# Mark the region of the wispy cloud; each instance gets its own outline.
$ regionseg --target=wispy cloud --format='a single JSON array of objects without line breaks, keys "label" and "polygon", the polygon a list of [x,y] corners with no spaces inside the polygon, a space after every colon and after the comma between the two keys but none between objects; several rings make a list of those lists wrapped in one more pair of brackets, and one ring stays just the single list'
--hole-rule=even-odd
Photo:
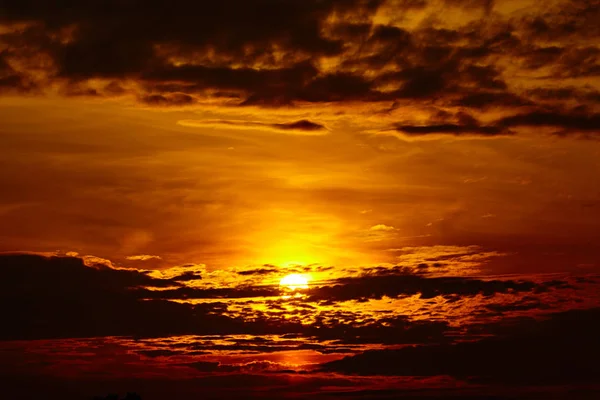
[{"label": "wispy cloud", "polygon": [[372,231],[377,232],[390,232],[395,230],[397,229],[392,226],[390,226],[383,224],[378,224],[373,226],[368,230]]},{"label": "wispy cloud", "polygon": [[138,261],[158,260],[159,260],[163,259],[159,256],[155,255],[147,255],[143,254],[141,255],[137,255],[127,256],[126,258],[127,260]]},{"label": "wispy cloud", "polygon": [[181,120],[177,122],[180,125],[189,127],[212,128],[250,130],[255,129],[273,131],[271,132],[305,135],[322,135],[327,133],[327,129],[323,125],[306,120],[301,120],[289,122],[274,123],[270,123],[254,121],[232,120]]}]

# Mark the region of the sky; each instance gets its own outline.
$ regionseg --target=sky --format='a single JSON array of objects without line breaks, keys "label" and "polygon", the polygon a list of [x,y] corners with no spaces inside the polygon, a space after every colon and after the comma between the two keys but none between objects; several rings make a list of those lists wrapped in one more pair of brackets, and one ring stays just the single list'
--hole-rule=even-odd
[{"label": "sky", "polygon": [[0,332],[0,372],[12,378],[8,390],[28,398],[81,398],[138,392],[143,399],[184,398],[350,398],[589,399],[598,396],[598,330],[593,321],[600,316],[600,33],[599,0],[355,0],[87,1],[3,0],[0,11],[0,308],[9,327]]}]

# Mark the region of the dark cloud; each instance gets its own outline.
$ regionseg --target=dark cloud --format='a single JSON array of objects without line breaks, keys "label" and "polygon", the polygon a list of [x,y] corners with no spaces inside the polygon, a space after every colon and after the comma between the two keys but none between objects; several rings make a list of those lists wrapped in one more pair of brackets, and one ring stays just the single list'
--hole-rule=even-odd
[{"label": "dark cloud", "polygon": [[555,46],[551,46],[549,47],[537,47],[528,49],[527,53],[523,55],[524,61],[524,67],[531,69],[538,69],[548,65],[556,64],[558,62],[565,51],[563,48]]},{"label": "dark cloud", "polygon": [[153,358],[158,357],[162,357],[175,355],[182,354],[182,352],[178,351],[171,350],[165,349],[155,349],[153,350],[139,350],[138,353],[147,357]]},{"label": "dark cloud", "polygon": [[312,102],[321,102],[361,100],[367,100],[371,94],[371,83],[362,77],[351,74],[340,73],[329,74],[322,77],[318,77],[306,85],[298,94],[298,100],[302,100]]},{"label": "dark cloud", "polygon": [[142,103],[147,104],[153,106],[183,106],[190,105],[194,103],[194,99],[190,96],[185,94],[176,94],[165,95],[150,95],[141,97],[140,100]]},{"label": "dark cloud", "polygon": [[[258,103],[267,96],[272,102],[281,97],[295,97],[307,77],[316,78],[315,68],[304,62],[278,63],[275,51],[281,51],[286,59],[305,59],[322,55],[334,55],[342,50],[342,41],[325,38],[320,34],[322,21],[331,13],[352,10],[375,11],[378,1],[352,1],[340,3],[330,1],[282,2],[271,0],[261,0],[250,2],[227,1],[208,4],[180,1],[167,7],[163,4],[133,1],[113,4],[109,11],[102,2],[72,3],[69,7],[34,0],[23,2],[3,2],[2,21],[7,23],[22,22],[37,23],[17,33],[2,35],[2,41],[15,46],[18,41],[25,48],[37,48],[38,52],[54,60],[53,78],[81,81],[92,78],[139,79],[149,85],[172,83],[180,85],[182,95],[190,95],[209,88],[243,91],[248,103]],[[319,78],[312,84],[318,93],[312,95],[312,89],[300,97],[322,97],[328,89],[346,90],[339,78]],[[156,105],[171,105],[173,101],[168,92],[159,92],[141,96],[141,100]],[[231,68],[233,59],[249,64],[257,62],[271,64],[272,68],[260,69],[251,67]],[[196,53],[216,52],[217,60],[196,63],[191,61]],[[174,65],[169,61],[169,57],[184,58],[186,62]],[[179,106],[181,97],[174,101]]]},{"label": "dark cloud", "polygon": [[158,290],[160,291],[141,289],[136,292],[140,298],[157,299],[233,299],[240,298],[263,297],[279,296],[282,293],[278,287],[245,287],[219,288],[203,289],[187,287],[183,287],[175,289]]},{"label": "dark cloud", "polygon": [[234,69],[220,66],[186,65],[179,66],[165,65],[145,71],[141,74],[141,78],[152,90],[199,92],[206,89],[228,90],[244,92],[250,95],[256,93],[264,95],[270,94],[294,96],[307,81],[315,78],[318,71],[310,62],[302,62],[286,67],[269,69],[239,68]]},{"label": "dark cloud", "polygon": [[276,267],[267,267],[263,268],[259,268],[246,270],[239,271],[237,272],[238,274],[243,276],[256,275],[267,275],[278,271],[280,270]]},{"label": "dark cloud", "polygon": [[556,72],[558,76],[566,78],[583,77],[596,77],[600,75],[600,49],[593,46],[581,47],[565,51],[557,61]]},{"label": "dark cloud", "polygon": [[[8,325],[2,332],[3,339],[24,339],[62,337],[85,337],[110,335],[159,336],[183,334],[298,334],[323,340],[336,340],[343,344],[362,343],[416,343],[445,342],[452,330],[445,321],[414,321],[403,315],[384,314],[357,318],[356,312],[339,309],[321,310],[318,306],[349,300],[364,301],[386,297],[395,298],[420,294],[421,300],[441,296],[450,301],[477,295],[490,296],[500,293],[543,292],[561,283],[541,283],[460,278],[432,278],[395,271],[368,270],[366,276],[338,279],[325,285],[304,290],[306,297],[286,299],[281,297],[281,289],[276,286],[235,286],[223,288],[197,288],[180,286],[182,282],[199,278],[198,274],[184,272],[170,279],[157,279],[137,270],[117,270],[103,265],[86,266],[81,259],[72,257],[46,257],[30,255],[6,255],[0,257],[0,271],[3,275],[0,297],[1,310]],[[232,312],[226,300],[254,299],[265,306],[264,311],[245,307]],[[211,299],[209,303],[193,304],[172,302],[172,300]],[[143,287],[161,287],[161,290],[150,290]],[[495,314],[501,310],[487,310]]]},{"label": "dark cloud", "polygon": [[199,272],[193,271],[186,271],[178,275],[168,279],[169,281],[174,282],[183,282],[202,279],[201,275]]},{"label": "dark cloud", "polygon": [[226,127],[240,129],[250,129],[265,128],[271,130],[292,133],[304,133],[308,134],[315,133],[319,133],[326,130],[326,126],[307,120],[302,120],[278,123],[270,123],[254,121],[234,120],[185,120],[179,121],[179,125],[194,127]]},{"label": "dark cloud", "polygon": [[[418,264],[417,271],[423,270],[421,274],[415,274],[413,269],[397,266],[392,268],[380,267],[364,268],[364,275],[357,277],[340,278],[312,286],[298,291],[307,295],[308,302],[332,302],[352,300],[365,301],[371,299],[379,299],[383,297],[398,298],[420,294],[422,300],[439,296],[450,298],[459,297],[468,297],[477,295],[492,296],[499,293],[544,292],[557,287],[567,288],[568,284],[562,281],[551,281],[539,283],[528,281],[504,280],[487,280],[458,277],[430,277],[424,274],[431,268],[442,268],[440,263]],[[139,289],[135,292],[140,298],[155,299],[232,299],[265,297],[278,299],[282,292],[278,285],[240,286],[222,288],[202,288],[184,287],[157,290]],[[265,275],[273,272],[266,268],[237,272],[241,275]],[[278,301],[269,303],[272,308],[282,307]],[[311,307],[303,302],[294,305],[298,308]]]},{"label": "dark cloud", "polygon": [[521,21],[529,38],[540,39],[547,42],[560,41],[567,39],[592,39],[600,36],[600,30],[596,22],[600,16],[599,8],[600,4],[599,0],[591,0],[582,2],[575,0],[565,0],[543,10],[539,13],[525,15]]},{"label": "dark cloud", "polygon": [[2,51],[0,54],[0,92],[5,91],[26,92],[34,89],[33,85],[29,82],[22,76],[18,72],[13,69],[6,59],[7,57],[7,51]]},{"label": "dark cloud", "polygon": [[459,136],[463,135],[486,136],[510,135],[510,132],[500,127],[496,126],[464,125],[451,124],[429,125],[420,126],[412,125],[404,125],[398,124],[394,126],[396,130],[409,136],[419,136],[431,134],[443,134]]},{"label": "dark cloud", "polygon": [[[7,325],[0,334],[3,340],[128,335],[139,337],[150,337],[191,334],[204,335],[243,334],[298,334],[323,340],[339,340],[344,343],[419,343],[444,340],[444,334],[448,328],[446,323],[435,321],[410,322],[406,316],[393,316],[379,320],[372,319],[359,323],[349,323],[356,315],[339,311],[318,315],[312,325],[301,324],[300,316],[315,313],[311,308],[297,307],[285,319],[281,319],[283,301],[279,288],[269,287],[244,287],[216,289],[169,288],[188,275],[167,280],[156,279],[136,270],[116,270],[103,265],[88,267],[81,259],[73,257],[47,257],[22,254],[0,256],[0,272],[3,277],[0,288],[0,310]],[[169,301],[191,298],[229,299],[265,296],[278,296],[276,301],[266,301],[268,312],[247,310],[239,316],[228,316],[228,305],[222,302],[214,302],[196,305]],[[142,286],[165,287],[158,291],[142,290]],[[247,344],[238,344],[238,350],[247,349]]]},{"label": "dark cloud", "polygon": [[[161,365],[186,366],[203,374],[226,377],[232,374],[297,374],[314,372],[293,370],[277,356],[299,351],[320,353],[319,357],[332,354],[355,354],[351,357],[318,365],[316,373],[335,372],[345,374],[419,376],[423,377],[448,376],[463,382],[525,385],[593,382],[599,372],[596,360],[599,355],[597,319],[600,315],[600,308],[555,314],[542,321],[529,317],[504,317],[504,313],[529,312],[533,309],[544,309],[544,298],[535,295],[555,289],[572,289],[561,280],[537,283],[526,281],[462,278],[434,278],[407,274],[403,268],[366,268],[364,276],[340,279],[306,291],[307,296],[256,298],[261,306],[258,310],[251,308],[252,300],[243,300],[237,312],[232,312],[232,303],[224,300],[238,296],[264,296],[276,293],[277,289],[269,287],[235,287],[219,289],[168,288],[178,282],[199,277],[185,271],[170,279],[157,279],[143,271],[112,268],[104,264],[86,265],[81,258],[69,257],[49,257],[22,254],[0,256],[0,309],[4,322],[0,337],[4,340],[22,340],[48,338],[85,338],[94,349],[117,348],[121,355],[125,347],[137,364],[151,362]],[[339,300],[358,300],[417,294],[425,300],[440,296],[453,307],[455,300],[476,301],[473,296],[485,296],[526,294],[493,304],[487,303],[473,309],[473,314],[496,318],[493,324],[451,324],[451,318],[413,319],[397,310],[380,311],[376,314],[327,306]],[[176,303],[161,298],[183,299],[186,295],[182,289],[190,290],[193,295],[224,299],[206,304]],[[154,300],[144,299],[149,293],[143,286],[163,286]],[[271,355],[277,362],[251,358],[259,354]],[[234,361],[216,361],[215,356],[224,354]],[[388,346],[385,350],[364,350],[373,345]],[[266,264],[252,272],[270,269]],[[68,342],[77,347],[80,339]],[[72,358],[82,349],[67,354]],[[103,340],[113,346],[101,346]],[[396,347],[409,344],[417,347]],[[101,355],[94,350],[94,358]]]},{"label": "dark cloud", "polygon": [[486,13],[491,12],[494,6],[495,2],[494,0],[444,0],[444,3],[454,6],[462,7],[467,9],[480,8],[484,9]]},{"label": "dark cloud", "polygon": [[499,315],[501,315],[507,312],[521,311],[525,311],[535,309],[549,309],[550,307],[539,299],[532,296],[525,296],[518,301],[510,303],[502,304],[489,304],[485,306],[485,308]]},{"label": "dark cloud", "polygon": [[595,322],[600,316],[600,309],[572,311],[556,314],[544,321],[526,320],[514,326],[512,334],[502,338],[484,339],[480,341],[443,345],[409,347],[397,350],[374,350],[325,364],[323,370],[365,375],[384,375],[423,376],[446,375],[477,382],[494,382],[507,384],[548,384],[596,382],[600,369],[597,360],[600,355],[600,346],[597,338],[600,333],[600,326]]},{"label": "dark cloud", "polygon": [[472,296],[480,294],[486,296],[491,296],[498,293],[528,292],[538,288],[544,288],[547,284],[537,284],[526,281],[502,280],[482,280],[470,278],[460,278],[448,277],[430,278],[418,275],[402,273],[386,270],[372,272],[376,273],[354,278],[340,278],[328,285],[312,289],[307,292],[310,300],[337,301],[368,299],[380,299],[385,296],[393,298],[420,294],[422,298],[433,298],[439,296]]},{"label": "dark cloud", "polygon": [[[332,26],[329,36],[322,33],[328,16],[374,15],[381,1],[350,1],[341,3],[332,1],[282,2],[261,0],[242,5],[229,1],[200,5],[186,1],[168,8],[153,2],[141,4],[136,1],[116,5],[110,13],[98,2],[74,3],[67,9],[33,0],[22,3],[10,1],[4,6],[4,22],[38,21],[39,25],[28,28],[18,34],[4,35],[4,40],[10,43],[20,40],[23,47],[36,47],[54,61],[56,78],[78,81],[94,78],[133,78],[141,81],[149,93],[140,96],[140,101],[156,105],[181,105],[184,95],[191,96],[209,89],[240,92],[243,96],[242,105],[284,105],[296,101],[319,102],[380,101],[398,98],[423,98],[474,84],[481,88],[506,89],[494,66],[464,62],[465,51],[458,51],[445,40],[435,43],[417,43],[410,32],[393,26],[346,22],[343,18]],[[315,60],[322,55],[340,55],[353,50],[347,43],[364,43],[363,47],[374,50],[344,58],[343,64],[352,70],[323,73],[316,66]],[[369,78],[354,66],[382,69],[386,65],[401,67],[399,71]],[[411,1],[396,4],[401,9],[423,8],[427,2]],[[393,92],[381,92],[375,84],[400,84],[400,89]],[[429,40],[447,39],[449,31],[437,30],[434,38],[429,30]],[[214,52],[216,59],[198,59],[198,54]],[[475,7],[471,2],[453,2],[462,7]],[[145,13],[139,13],[136,7],[143,7]],[[186,12],[176,12],[184,5]],[[270,68],[256,68],[257,63]],[[172,58],[181,59],[176,63],[171,63]],[[242,64],[232,69],[231,63]],[[454,32],[457,40],[461,34]],[[234,7],[237,13],[229,12]]]},{"label": "dark cloud", "polygon": [[530,105],[534,105],[532,102],[518,95],[507,92],[498,92],[488,91],[486,92],[473,92],[460,97],[460,98],[453,103],[459,106],[476,109],[487,109],[491,107],[497,107],[501,106],[508,107],[518,107]]},{"label": "dark cloud", "polygon": [[[521,114],[510,116],[499,125],[461,124],[433,121],[420,125],[402,123],[397,126],[404,134],[416,136],[434,133],[456,135],[496,136],[509,133],[505,128],[513,126],[541,126],[520,115],[537,109],[536,100],[554,104],[557,99],[513,87],[506,57],[525,70],[543,70],[546,79],[583,78],[598,75],[598,49],[585,43],[599,34],[594,17],[598,13],[593,6],[569,1],[519,17],[488,20],[496,6],[493,1],[444,0],[443,7],[457,7],[482,18],[464,25],[440,27],[428,20],[412,29],[378,23],[374,17],[380,8],[393,9],[400,15],[416,10],[424,10],[432,4],[424,0],[386,2],[369,0],[284,2],[269,0],[242,2],[227,0],[209,4],[179,1],[167,6],[158,2],[117,2],[108,7],[101,1],[71,2],[66,6],[38,0],[18,1],[3,2],[0,22],[9,27],[0,37],[5,46],[0,58],[0,84],[3,90],[29,91],[55,84],[67,86],[60,93],[67,95],[102,96],[133,95],[143,104],[159,107],[198,105],[208,98],[230,106],[282,107],[302,103],[335,103],[412,101],[414,105],[457,107],[487,111],[493,108],[522,109]],[[319,131],[323,125],[318,121],[277,123],[270,128],[299,131]],[[577,115],[579,127],[589,132],[594,121],[591,116]],[[577,98],[577,103],[597,102],[591,94]],[[103,79],[102,87],[88,86],[97,78]],[[332,57],[334,68],[327,67],[323,57]],[[563,43],[562,39],[581,40],[579,44]],[[558,124],[573,126],[576,122],[563,120]],[[137,83],[128,86],[123,81]]]},{"label": "dark cloud", "polygon": [[547,101],[558,100],[562,100],[579,101],[583,99],[596,104],[600,103],[600,92],[587,88],[563,87],[561,88],[539,88],[533,89],[527,92],[527,95],[539,99]]},{"label": "dark cloud", "polygon": [[392,126],[394,130],[407,136],[411,136],[416,137],[430,135],[476,136],[487,137],[509,135],[514,134],[510,130],[504,127],[496,125],[483,125],[475,118],[471,114],[461,111],[454,113],[443,110],[438,110],[436,114],[431,117],[431,123],[427,124],[419,124],[397,123]]},{"label": "dark cloud", "polygon": [[38,290],[48,288],[47,283],[52,282],[54,285],[53,290],[81,290],[83,294],[87,289],[94,288],[117,291],[142,286],[167,287],[172,285],[171,281],[152,278],[146,272],[132,269],[115,269],[100,263],[95,263],[90,266],[85,265],[81,258],[73,257],[48,257],[26,254],[12,254],[7,255],[0,255],[0,272],[4,278],[2,281],[4,293],[24,289],[21,285],[13,285],[18,281],[34,294]]},{"label": "dark cloud", "polygon": [[272,124],[271,127],[280,129],[285,130],[297,130],[312,131],[316,131],[324,129],[324,126],[317,123],[306,120],[301,120],[288,123],[284,123]]},{"label": "dark cloud", "polygon": [[61,53],[61,73],[70,76],[109,75],[125,75],[139,71],[153,61],[152,43],[174,43],[243,54],[245,46],[268,47],[273,44],[311,53],[332,54],[339,50],[340,44],[321,37],[319,33],[320,20],[335,8],[355,7],[364,2],[351,1],[339,6],[330,1],[282,2],[271,0],[262,0],[241,3],[233,0],[207,4],[202,4],[186,1],[177,1],[167,5],[157,1],[145,2],[139,1],[115,2],[109,7],[102,1],[72,2],[67,6],[61,3],[51,4],[41,0],[3,2],[3,21],[40,21],[51,30],[77,24],[76,41],[66,45]]},{"label": "dark cloud", "polygon": [[[581,134],[586,135],[596,135],[600,130],[600,114],[592,112],[585,108],[580,107],[573,109],[566,109],[536,110],[503,118],[488,125],[482,125],[476,120],[467,116],[459,119],[457,123],[436,123],[428,125],[413,125],[401,123],[394,124],[393,129],[407,136],[423,136],[435,134],[461,136],[474,136],[489,137],[514,134],[511,128],[534,127],[546,127],[555,129],[554,134],[559,135]],[[563,91],[541,91],[532,93],[532,95],[543,96],[553,95],[568,97],[574,93],[564,89]],[[593,96],[592,92],[589,96]]]},{"label": "dark cloud", "polygon": [[0,335],[4,339],[25,339],[59,337],[85,337],[109,335],[156,335],[198,331],[199,321],[203,331],[217,332],[242,323],[216,315],[223,307],[219,304],[191,306],[163,301],[142,301],[132,289],[140,286],[167,287],[177,285],[178,279],[187,279],[188,275],[167,280],[156,279],[136,270],[117,270],[104,265],[88,266],[81,259],[73,257],[46,257],[22,254],[0,256],[1,291],[0,296],[1,311],[7,327]]},{"label": "dark cloud", "polygon": [[507,117],[497,122],[498,125],[506,127],[520,127],[524,126],[533,127],[548,127],[557,129],[556,134],[581,133],[596,133],[600,132],[600,114],[577,109],[570,111],[564,111],[560,110],[554,111],[535,111],[518,115]]}]

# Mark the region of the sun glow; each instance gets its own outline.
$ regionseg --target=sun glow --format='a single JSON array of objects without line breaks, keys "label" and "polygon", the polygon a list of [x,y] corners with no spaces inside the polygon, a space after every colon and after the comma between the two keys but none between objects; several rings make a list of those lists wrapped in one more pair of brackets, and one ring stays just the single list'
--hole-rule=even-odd
[{"label": "sun glow", "polygon": [[291,290],[302,289],[308,289],[308,283],[309,279],[306,275],[298,274],[291,274],[284,277],[280,280],[280,286],[285,287]]}]

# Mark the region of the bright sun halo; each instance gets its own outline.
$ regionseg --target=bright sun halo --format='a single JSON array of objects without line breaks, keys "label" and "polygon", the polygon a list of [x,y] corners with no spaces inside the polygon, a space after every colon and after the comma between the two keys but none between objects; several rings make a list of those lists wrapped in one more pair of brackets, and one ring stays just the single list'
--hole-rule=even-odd
[{"label": "bright sun halo", "polygon": [[299,274],[291,274],[282,278],[280,282],[280,286],[285,287],[291,290],[302,289],[308,289],[308,279],[306,276]]}]

